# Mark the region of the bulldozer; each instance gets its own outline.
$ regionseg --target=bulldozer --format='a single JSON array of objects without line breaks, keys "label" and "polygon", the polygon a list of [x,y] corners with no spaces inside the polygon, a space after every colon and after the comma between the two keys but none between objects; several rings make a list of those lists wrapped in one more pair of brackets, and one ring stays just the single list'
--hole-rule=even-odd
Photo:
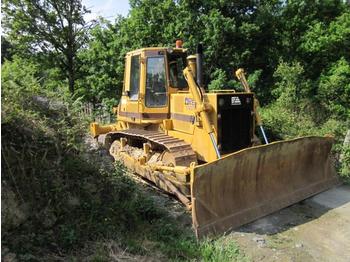
[{"label": "bulldozer", "polygon": [[[207,91],[203,82],[203,45],[198,45],[196,55],[189,55],[186,49],[182,47],[182,41],[176,41],[176,47],[148,47],[126,53],[124,79],[122,93],[118,106],[113,107],[113,112],[116,116],[116,123],[104,125],[94,122],[89,126],[92,136],[102,141],[116,161],[120,161],[132,172],[136,173],[178,199],[191,211],[194,231],[198,238],[222,234],[283,208],[298,202],[327,189],[339,182],[330,156],[333,140],[331,136],[310,136],[281,141],[269,142],[262,125],[257,98],[248,85],[243,69],[238,69],[235,74],[244,88],[244,92],[226,89],[222,90]],[[263,138],[260,142],[259,136]]]}]

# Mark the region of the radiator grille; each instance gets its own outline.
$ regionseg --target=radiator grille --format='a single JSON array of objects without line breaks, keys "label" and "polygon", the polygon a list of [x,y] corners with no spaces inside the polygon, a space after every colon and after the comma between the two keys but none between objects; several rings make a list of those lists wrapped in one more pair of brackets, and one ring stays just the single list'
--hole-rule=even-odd
[{"label": "radiator grille", "polygon": [[231,153],[250,146],[253,133],[253,117],[252,113],[253,109],[253,96],[250,94],[233,94],[228,95],[218,95],[218,141],[220,146],[220,150],[222,154]]}]

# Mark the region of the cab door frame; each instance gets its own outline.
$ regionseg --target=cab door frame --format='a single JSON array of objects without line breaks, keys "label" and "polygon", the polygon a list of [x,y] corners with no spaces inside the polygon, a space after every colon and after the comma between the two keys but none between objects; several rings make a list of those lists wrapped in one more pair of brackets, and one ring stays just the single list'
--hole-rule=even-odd
[{"label": "cab door frame", "polygon": [[[143,122],[156,123],[160,123],[165,119],[169,119],[169,104],[170,100],[169,93],[169,89],[168,78],[169,80],[168,71],[167,58],[166,54],[166,50],[162,50],[156,49],[158,50],[145,50],[142,57],[141,62],[141,80],[142,82],[140,96],[141,94],[141,103],[140,112],[142,115]],[[165,81],[166,101],[165,105],[157,107],[150,107],[146,106],[146,91],[147,69],[147,59],[153,57],[163,57],[164,59]]]},{"label": "cab door frame", "polygon": [[[137,51],[132,53],[128,53],[126,56],[125,67],[124,78],[124,82],[122,96],[120,101],[120,105],[118,115],[119,119],[128,122],[137,123],[141,123],[140,110],[142,99],[141,91],[143,86],[142,71],[142,51]],[[139,73],[138,71],[139,77],[137,97],[136,99],[132,99],[130,92],[131,91],[132,71],[132,58],[138,56],[139,56]]]}]

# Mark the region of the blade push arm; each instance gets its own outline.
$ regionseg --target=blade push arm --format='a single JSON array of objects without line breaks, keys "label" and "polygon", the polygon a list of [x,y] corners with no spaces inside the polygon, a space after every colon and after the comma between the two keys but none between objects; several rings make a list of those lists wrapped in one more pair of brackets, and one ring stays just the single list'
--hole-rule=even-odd
[{"label": "blade push arm", "polygon": [[183,72],[184,76],[188,83],[189,87],[189,89],[196,103],[197,107],[197,111],[199,114],[201,118],[203,125],[204,130],[209,134],[212,143],[216,153],[218,159],[222,158],[221,157],[217,144],[214,134],[214,131],[210,123],[209,118],[207,113],[208,109],[208,106],[204,103],[203,98],[204,94],[204,90],[199,87],[195,81],[191,70],[189,67],[186,67]]},{"label": "blade push arm", "polygon": [[[265,144],[269,144],[269,143],[264,130],[261,117],[259,113],[259,103],[254,94],[254,106],[255,116],[256,122],[259,127],[264,139]],[[245,76],[244,71],[242,68],[240,68],[235,72],[236,76],[241,83],[244,88],[246,92],[251,92],[251,90]]]}]

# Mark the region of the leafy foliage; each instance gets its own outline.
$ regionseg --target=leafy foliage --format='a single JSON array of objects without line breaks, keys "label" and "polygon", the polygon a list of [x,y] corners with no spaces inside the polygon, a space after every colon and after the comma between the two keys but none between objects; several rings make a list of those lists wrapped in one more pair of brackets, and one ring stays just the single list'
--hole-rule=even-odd
[{"label": "leafy foliage", "polygon": [[319,91],[319,99],[328,111],[328,113],[335,116],[339,119],[348,119],[350,115],[350,81],[349,83],[350,75],[350,64],[343,56],[342,58],[330,66],[329,70],[320,76]]},{"label": "leafy foliage", "polygon": [[82,62],[81,70],[84,77],[78,81],[77,97],[83,97],[85,101],[90,101],[94,104],[101,103],[111,106],[115,105],[121,93],[121,87],[123,82],[124,62],[124,48],[119,41],[120,35],[120,24],[123,20],[120,16],[119,21],[116,20],[115,24],[111,24],[110,22],[103,20],[90,31],[90,40],[87,48],[80,52],[79,57]]},{"label": "leafy foliage", "polygon": [[327,26],[324,22],[318,22],[311,26],[302,38],[302,43],[300,49],[307,53],[309,57],[314,56],[312,59],[311,63],[320,62],[324,64],[331,62],[333,62],[337,59],[343,56],[349,59],[350,26],[350,12],[345,12],[339,16]]}]

